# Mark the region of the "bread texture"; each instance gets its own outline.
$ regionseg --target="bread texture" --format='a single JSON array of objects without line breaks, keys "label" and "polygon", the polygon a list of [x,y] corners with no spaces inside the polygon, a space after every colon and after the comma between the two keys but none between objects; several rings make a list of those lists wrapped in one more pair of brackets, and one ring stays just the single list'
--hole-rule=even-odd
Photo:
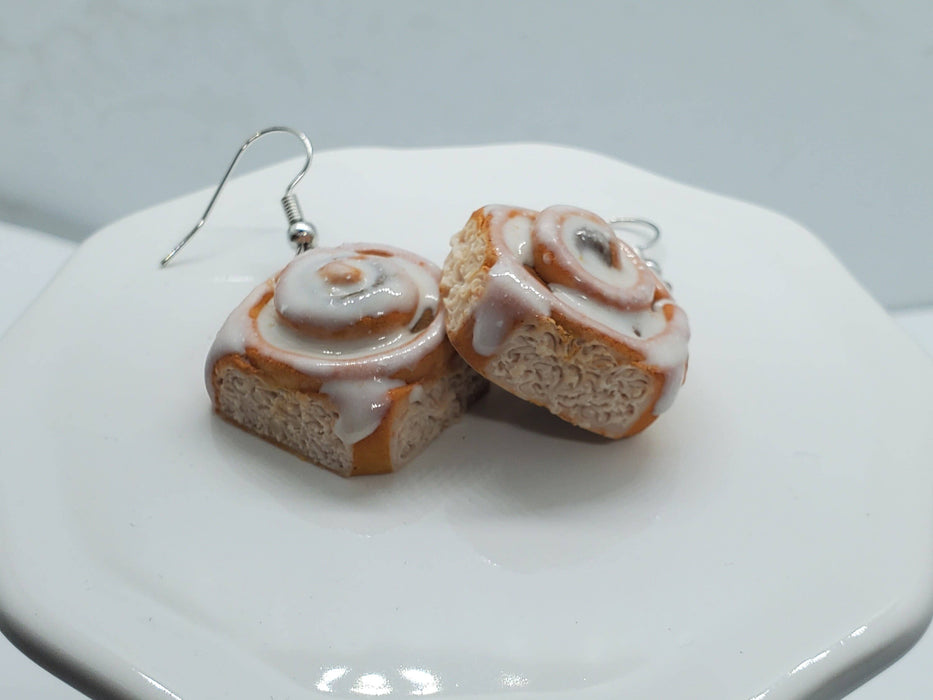
[{"label": "bread texture", "polygon": [[217,335],[206,362],[205,379],[214,409],[224,419],[311,462],[345,476],[392,472],[410,460],[455,420],[489,384],[455,353],[445,334],[445,310],[438,293],[439,268],[411,253],[385,246],[360,245],[320,249],[301,254],[281,272],[255,289],[231,314]]},{"label": "bread texture", "polygon": [[294,389],[282,384],[274,374],[256,367],[244,356],[228,355],[217,362],[212,371],[216,412],[227,421],[308,461],[344,476],[385,473],[396,470],[416,456],[465,411],[469,404],[485,392],[489,384],[456,355],[451,355],[448,364],[438,376],[409,384],[389,392],[390,405],[377,430],[356,444],[347,444],[338,437],[334,429],[338,418],[338,407],[328,394]]},{"label": "bread texture", "polygon": [[[584,429],[613,439],[632,435],[644,429],[656,419],[655,408],[666,391],[671,391],[670,382],[682,382],[684,376],[650,363],[638,338],[628,339],[551,297],[546,281],[537,276],[528,253],[523,262],[506,245],[503,235],[494,235],[516,217],[524,217],[533,223],[538,212],[504,207],[489,207],[476,211],[462,230],[455,235],[442,271],[441,290],[447,309],[447,334],[453,346],[470,365],[488,379],[521,398],[544,407],[561,418]],[[483,312],[494,315],[498,336],[492,353],[479,342],[476,325]],[[667,299],[668,293],[659,279],[651,303]],[[515,297],[529,289],[538,296],[531,303]],[[674,308],[661,310],[670,320]],[[514,258],[502,271],[505,258]],[[685,366],[687,357],[676,361]]]}]

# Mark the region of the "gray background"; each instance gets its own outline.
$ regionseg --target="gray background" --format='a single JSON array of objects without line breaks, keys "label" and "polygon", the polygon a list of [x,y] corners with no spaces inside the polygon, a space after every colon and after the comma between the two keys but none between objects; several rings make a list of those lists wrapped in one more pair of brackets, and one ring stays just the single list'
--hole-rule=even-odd
[{"label": "gray background", "polygon": [[[128,0],[16,3],[6,2],[0,30],[0,218],[74,239],[137,209],[215,182],[244,137],[261,127],[281,122],[307,131],[320,150],[353,145],[424,146],[540,140],[592,149],[687,183],[768,206],[799,220],[825,241],[871,292],[890,308],[933,303],[933,136],[933,4],[929,0],[784,2],[505,2],[247,2],[239,0],[167,3]],[[296,153],[293,141],[270,139],[244,162],[246,170]]]}]

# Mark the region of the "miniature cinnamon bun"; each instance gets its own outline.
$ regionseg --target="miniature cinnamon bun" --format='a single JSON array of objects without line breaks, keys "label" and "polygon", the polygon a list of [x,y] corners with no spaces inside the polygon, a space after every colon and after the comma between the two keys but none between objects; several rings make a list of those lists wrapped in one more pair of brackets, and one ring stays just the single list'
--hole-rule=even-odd
[{"label": "miniature cinnamon bun", "polygon": [[673,300],[667,287],[630,247],[618,239],[611,227],[597,215],[574,207],[554,206],[540,212],[495,204],[479,209],[455,237],[443,270],[441,288],[447,310],[447,333],[454,347],[473,368],[498,385],[580,427],[610,438],[630,436],[644,429],[670,406],[685,378],[689,329],[686,314]]},{"label": "miniature cinnamon bun", "polygon": [[408,252],[384,246],[357,244],[316,249],[300,254],[277,275],[256,288],[229,317],[216,337],[206,363],[206,384],[216,412],[234,424],[319,465],[346,476],[393,471],[414,456],[465,410],[487,385],[453,350],[445,335],[445,315],[438,288],[440,272],[435,265]]}]

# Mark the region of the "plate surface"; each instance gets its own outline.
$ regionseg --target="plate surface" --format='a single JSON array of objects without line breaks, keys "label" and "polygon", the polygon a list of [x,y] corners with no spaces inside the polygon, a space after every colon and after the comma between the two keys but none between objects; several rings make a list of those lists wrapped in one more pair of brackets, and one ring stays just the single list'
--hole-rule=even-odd
[{"label": "plate surface", "polygon": [[809,233],[777,214],[671,182],[602,156],[551,146],[514,145],[426,151],[350,150],[322,153],[299,192],[324,245],[359,239],[403,246],[441,263],[450,237],[477,207],[494,201],[533,207],[569,202],[609,216],[643,216],[662,225],[661,261],[693,328],[690,373],[675,406],[645,433],[620,443],[596,439],[495,390],[398,475],[343,480],[241,432],[212,416],[203,383],[203,358],[227,312],[290,257],[277,200],[301,161],[283,163],[232,182],[204,230],[164,271],[156,263],[200,215],[209,191],[181,198],[118,222],[88,239],[36,304],[0,342],[0,424],[0,620],[4,632],[38,661],[92,694],[144,698],[258,697],[297,698],[381,695],[769,698],[838,695],[892,661],[915,641],[929,620],[933,598],[933,365]]}]

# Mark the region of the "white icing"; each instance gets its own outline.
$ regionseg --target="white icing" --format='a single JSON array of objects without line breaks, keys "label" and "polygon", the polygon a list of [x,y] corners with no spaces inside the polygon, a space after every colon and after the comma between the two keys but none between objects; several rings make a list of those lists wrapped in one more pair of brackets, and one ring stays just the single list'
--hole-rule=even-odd
[{"label": "white icing", "polygon": [[246,348],[254,343],[256,336],[248,317],[248,310],[258,303],[261,299],[272,287],[271,281],[266,281],[254,289],[239,306],[228,317],[218,332],[208,354],[205,365],[205,378],[206,386],[212,402],[216,403],[216,398],[212,378],[212,373],[214,366],[219,359],[227,355],[236,354],[245,354]]},{"label": "white icing", "polygon": [[356,380],[332,380],[322,384],[321,391],[333,400],[337,408],[338,416],[334,429],[335,434],[346,444],[352,445],[373,433],[382,421],[390,405],[388,391],[405,385],[405,381],[375,377],[370,379]]},{"label": "white icing", "polygon": [[665,330],[667,323],[662,309],[647,309],[632,311],[619,309],[599,302],[590,298],[576,290],[560,285],[548,285],[556,297],[582,314],[616,332],[633,339],[638,338],[646,340],[658,335]]},{"label": "white icing", "polygon": [[[670,298],[651,303],[658,291],[666,292],[663,285],[631,248],[621,242],[609,226],[593,214],[569,207],[551,207],[539,213],[491,204],[483,212],[491,216],[490,235],[499,258],[490,270],[485,292],[474,313],[473,349],[482,356],[493,355],[516,323],[537,314],[548,315],[557,310],[569,318],[582,317],[642,355],[645,364],[663,376],[664,383],[652,410],[657,415],[670,407],[684,378],[688,352],[689,327],[685,313]],[[522,265],[533,266],[537,254],[549,265],[554,264],[566,272],[579,289],[559,284],[545,284]],[[615,249],[619,267],[608,266],[603,252],[591,245],[578,245],[577,231],[585,229],[607,235],[607,244]],[[670,320],[665,315],[666,306],[673,307]]]},{"label": "white icing", "polygon": [[[598,295],[611,304],[629,308],[638,308],[651,303],[655,290],[656,279],[635,252],[621,241],[606,223],[591,213],[568,207],[549,207],[541,212],[534,224],[532,236],[535,245],[544,249],[545,260],[572,275],[577,286],[592,296]],[[582,245],[578,234],[585,230],[590,240],[602,240],[606,244],[603,250],[592,243]],[[606,255],[615,261],[615,265],[607,264]]]},{"label": "white icing", "polygon": [[515,216],[508,219],[503,226],[502,236],[505,244],[515,257],[524,265],[532,266],[534,261],[531,240],[532,220],[524,216]]},{"label": "white icing", "polygon": [[266,304],[259,313],[256,319],[256,326],[261,338],[273,347],[287,352],[325,359],[336,359],[347,360],[364,358],[376,352],[386,352],[410,340],[413,334],[406,328],[396,328],[385,334],[346,339],[318,338],[299,332],[283,322],[272,304]]},{"label": "white icing", "polygon": [[[607,249],[616,238],[608,225],[601,225],[581,216],[569,216],[563,221],[559,232],[552,231],[551,236],[560,235],[565,248],[579,263],[584,270],[598,279],[621,289],[629,288],[638,281],[639,271],[631,259],[623,255],[619,256],[619,268],[607,265],[603,256],[591,246],[579,244],[578,233],[582,230],[589,230],[605,237]],[[537,232],[539,239],[546,245],[553,243],[549,237],[542,240],[541,235],[547,231],[546,223]]]},{"label": "white icing", "polygon": [[671,365],[672,369],[665,374],[665,382],[657,399],[652,410],[653,415],[657,416],[669,409],[672,406],[678,392],[684,381],[686,370],[686,348],[683,353],[684,356],[682,361]]},{"label": "white icing", "polygon": [[[278,313],[298,325],[309,323],[319,327],[339,329],[360,321],[364,318],[375,318],[397,311],[407,312],[420,317],[416,312],[429,303],[435,309],[439,297],[436,282],[423,267],[410,260],[377,256],[364,257],[354,251],[337,249],[327,253],[315,249],[298,256],[283,271],[275,285],[275,308]],[[338,262],[359,273],[361,279],[337,284],[328,281],[319,271],[326,265]]]},{"label": "white icing", "polygon": [[535,314],[546,316],[550,314],[550,305],[541,285],[535,281],[527,279],[527,273],[521,274],[515,269],[516,265],[506,257],[501,259],[490,269],[485,294],[475,310],[472,343],[474,349],[479,355],[488,356],[496,352],[517,320]]},{"label": "white icing", "polygon": [[474,322],[472,344],[474,351],[481,356],[489,356],[495,353],[517,320],[533,314],[549,315],[550,311],[547,289],[523,267],[534,263],[531,241],[534,211],[525,213],[503,205],[490,205],[484,208],[484,212],[492,217],[492,228],[496,233],[494,239],[498,260],[489,271],[484,294],[474,312]]},{"label": "white icing", "polygon": [[507,332],[512,328],[511,322],[512,316],[504,312],[502,308],[486,303],[481,306],[477,311],[473,330],[472,343],[474,351],[482,356],[492,356],[502,344]]},{"label": "white icing", "polygon": [[[339,409],[337,435],[348,444],[354,444],[377,428],[387,407],[386,392],[405,383],[392,375],[414,368],[423,357],[437,348],[445,339],[443,307],[439,303],[439,270],[432,264],[404,251],[382,246],[355,245],[328,250],[318,249],[298,256],[280,275],[278,281],[269,280],[258,286],[230,315],[219,331],[208,355],[206,366],[206,382],[212,401],[216,400],[211,375],[216,361],[229,354],[245,355],[254,350],[309,377],[322,380],[322,392],[330,395]],[[283,321],[274,303],[267,301],[256,314],[250,313],[267,295],[286,296],[278,300],[285,308],[305,317],[322,312],[327,324],[337,316],[352,324],[360,319],[340,308],[329,318],[328,304],[307,297],[318,293],[317,281],[310,288],[299,279],[289,281],[283,288],[282,281],[294,273],[317,277],[316,268],[329,262],[360,255],[360,249],[385,251],[394,257],[374,255],[365,260],[381,264],[384,270],[406,278],[419,293],[413,301],[415,311],[408,325],[389,329],[379,335],[339,340],[316,337],[296,330]],[[364,316],[378,316],[381,310],[368,298],[362,304]],[[427,327],[417,332],[412,329],[429,309],[435,314]],[[395,309],[396,298],[389,294],[389,307]],[[314,253],[318,260],[311,265]]]}]

